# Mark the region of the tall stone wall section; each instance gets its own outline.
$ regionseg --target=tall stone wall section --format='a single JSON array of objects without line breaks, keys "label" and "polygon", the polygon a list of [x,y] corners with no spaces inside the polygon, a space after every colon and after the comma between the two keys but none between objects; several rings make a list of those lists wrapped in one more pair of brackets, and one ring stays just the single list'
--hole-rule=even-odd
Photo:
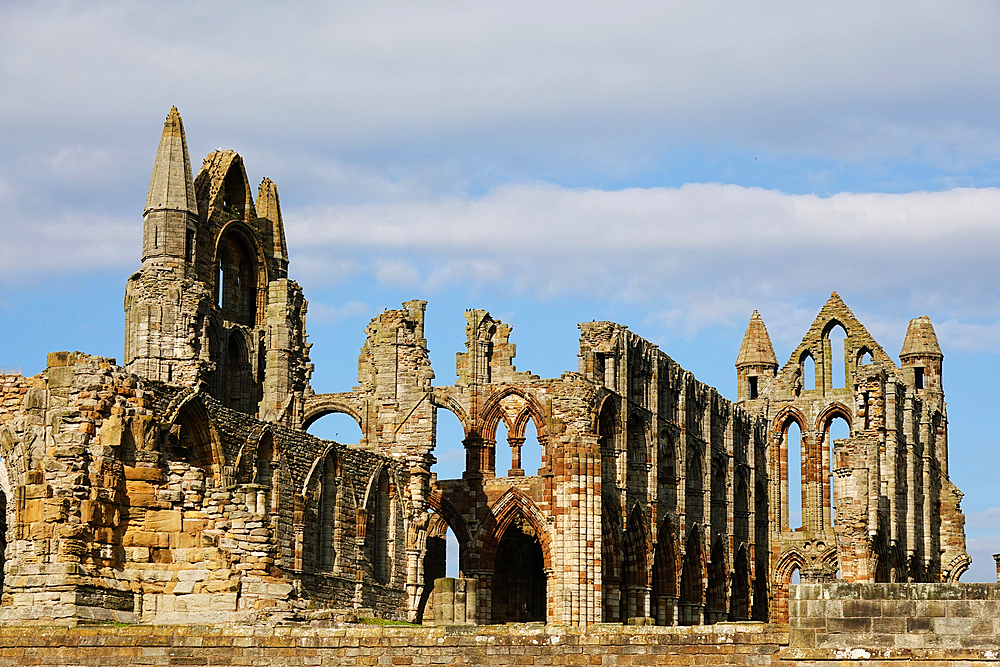
[{"label": "tall stone wall section", "polygon": [[[4,375],[0,444],[4,465],[0,479],[7,502],[4,594],[0,614],[5,622],[147,621],[184,623],[258,619],[314,606],[378,608],[384,617],[406,618],[406,534],[411,518],[401,503],[388,500],[385,521],[397,547],[385,554],[381,580],[370,565],[379,541],[364,537],[370,507],[378,500],[372,482],[381,472],[397,487],[407,485],[405,471],[390,458],[324,441],[293,428],[265,423],[189,389],[135,377],[106,359],[74,353],[53,353],[43,374],[30,379]],[[333,462],[337,485],[326,489],[328,503],[337,501],[336,567],[323,568],[307,560],[316,554],[322,484],[314,473],[323,461]]]}]

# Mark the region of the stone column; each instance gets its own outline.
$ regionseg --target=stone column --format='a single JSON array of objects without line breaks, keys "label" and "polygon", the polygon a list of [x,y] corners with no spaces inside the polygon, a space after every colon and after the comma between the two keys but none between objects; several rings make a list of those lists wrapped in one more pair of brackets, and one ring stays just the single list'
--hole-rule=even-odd
[{"label": "stone column", "polygon": [[511,463],[511,467],[508,472],[508,476],[524,476],[526,472],[522,469],[521,462],[522,447],[526,438],[508,437],[508,442],[512,450]]}]

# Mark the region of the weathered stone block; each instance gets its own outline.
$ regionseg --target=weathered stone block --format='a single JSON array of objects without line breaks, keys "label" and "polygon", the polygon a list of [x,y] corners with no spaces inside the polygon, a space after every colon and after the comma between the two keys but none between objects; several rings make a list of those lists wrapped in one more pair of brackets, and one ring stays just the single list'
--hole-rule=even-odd
[{"label": "weathered stone block", "polygon": [[182,529],[182,515],[181,511],[175,510],[151,510],[146,512],[145,525],[145,530],[155,532],[180,532]]}]

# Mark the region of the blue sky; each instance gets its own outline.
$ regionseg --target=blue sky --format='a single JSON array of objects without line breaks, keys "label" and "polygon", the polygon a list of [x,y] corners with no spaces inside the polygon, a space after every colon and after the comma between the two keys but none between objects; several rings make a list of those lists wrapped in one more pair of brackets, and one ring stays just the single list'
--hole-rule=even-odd
[{"label": "blue sky", "polygon": [[1000,6],[993,2],[681,3],[459,2],[299,3],[294,11],[272,3],[118,2],[14,3],[0,6],[0,240],[0,367],[32,374],[43,369],[45,352],[70,348],[121,358],[123,281],[138,266],[142,208],[163,117],[176,104],[184,117],[193,162],[220,146],[243,154],[252,184],[270,176],[279,187],[291,258],[290,275],[306,289],[317,392],[352,387],[365,324],[374,314],[413,298],[428,299],[427,332],[439,384],[454,381],[454,353],[463,349],[463,309],[480,306],[513,325],[518,367],[551,377],[576,368],[577,322],[608,318],[628,325],[727,396],[735,397],[734,357],[751,311],[761,311],[782,363],[833,290],[840,294],[891,355],[898,354],[909,318],[930,314],[944,350],[953,479],[963,491],[973,569],[965,580],[996,580],[991,554],[1000,551],[1000,438],[992,424],[1000,391],[1000,117]]}]

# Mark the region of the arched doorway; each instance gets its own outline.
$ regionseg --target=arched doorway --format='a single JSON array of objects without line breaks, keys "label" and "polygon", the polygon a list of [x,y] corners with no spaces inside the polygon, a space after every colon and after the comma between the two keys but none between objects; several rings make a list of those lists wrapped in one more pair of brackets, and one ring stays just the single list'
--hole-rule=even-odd
[{"label": "arched doorway", "polygon": [[547,592],[544,556],[540,540],[530,522],[519,515],[508,525],[499,542],[495,558],[495,568],[492,584],[492,603],[491,618],[493,623],[545,621]]}]

